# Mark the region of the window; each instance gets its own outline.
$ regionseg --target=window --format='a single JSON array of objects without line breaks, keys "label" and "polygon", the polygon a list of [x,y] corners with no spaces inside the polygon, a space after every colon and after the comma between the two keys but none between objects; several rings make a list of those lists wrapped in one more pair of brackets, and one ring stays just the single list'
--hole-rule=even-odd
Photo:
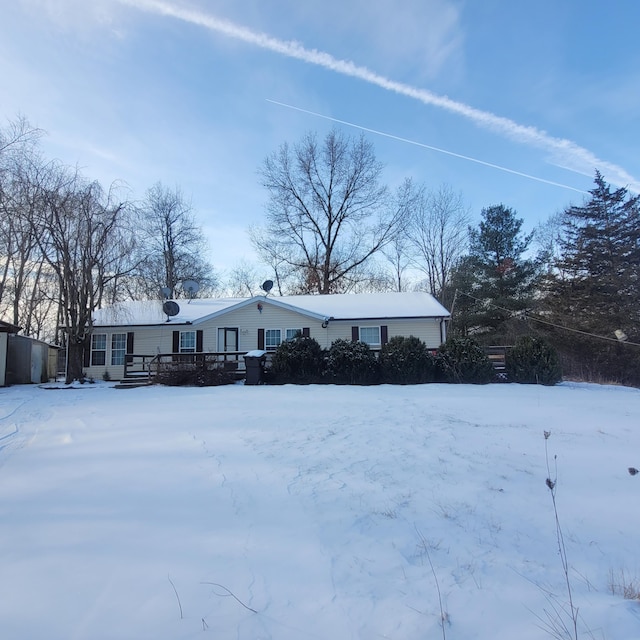
[{"label": "window", "polygon": [[302,336],[302,329],[297,328],[299,329],[286,329],[285,332],[285,341],[290,341],[296,338],[297,337]]},{"label": "window", "polygon": [[127,333],[122,333],[120,334],[112,334],[111,339],[111,365],[123,365],[125,362],[127,338]]},{"label": "window", "polygon": [[280,345],[281,341],[281,329],[265,329],[265,350],[274,350]]},{"label": "window", "polygon": [[371,346],[374,345],[381,345],[380,332],[380,327],[376,326],[377,327],[360,327],[359,331],[360,333],[359,338],[361,342],[364,342]]},{"label": "window", "polygon": [[195,353],[196,349],[196,331],[185,331],[180,333],[179,344],[179,353]]},{"label": "window", "polygon": [[107,338],[106,334],[93,334],[91,337],[91,366],[102,366],[106,364],[106,348]]}]

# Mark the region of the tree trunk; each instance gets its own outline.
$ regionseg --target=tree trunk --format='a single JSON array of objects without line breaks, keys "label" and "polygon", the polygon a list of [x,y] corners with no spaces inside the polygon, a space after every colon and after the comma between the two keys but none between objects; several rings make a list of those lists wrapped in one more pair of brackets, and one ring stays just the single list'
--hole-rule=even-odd
[{"label": "tree trunk", "polygon": [[68,336],[67,353],[67,359],[66,384],[69,384],[75,380],[83,380],[84,354],[84,344],[81,342],[77,342],[72,336]]}]

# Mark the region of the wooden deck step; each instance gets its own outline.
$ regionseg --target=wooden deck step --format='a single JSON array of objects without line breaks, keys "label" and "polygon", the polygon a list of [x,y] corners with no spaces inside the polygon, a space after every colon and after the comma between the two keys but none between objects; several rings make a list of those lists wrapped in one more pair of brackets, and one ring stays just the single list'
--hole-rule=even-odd
[{"label": "wooden deck step", "polygon": [[120,380],[113,388],[120,389],[125,389],[136,388],[146,386],[151,386],[152,382],[148,376],[144,377],[141,376],[137,377],[130,377]]}]

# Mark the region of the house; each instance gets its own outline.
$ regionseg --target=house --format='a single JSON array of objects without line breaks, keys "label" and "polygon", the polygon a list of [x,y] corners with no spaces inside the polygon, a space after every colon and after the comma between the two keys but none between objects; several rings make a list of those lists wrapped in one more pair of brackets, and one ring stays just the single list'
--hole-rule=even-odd
[{"label": "house", "polygon": [[446,338],[446,325],[451,315],[432,295],[421,292],[287,296],[257,296],[249,298],[189,299],[173,301],[127,301],[95,312],[91,337],[85,355],[85,375],[95,378],[103,378],[106,372],[111,379],[123,379],[129,372],[149,369],[149,364],[163,357],[186,361],[195,357],[187,354],[209,354],[233,367],[243,368],[242,354],[255,350],[273,351],[282,342],[300,334],[314,338],[325,349],[338,339],[359,340],[367,343],[376,351],[393,336],[416,336],[425,342],[429,348],[436,349]]}]

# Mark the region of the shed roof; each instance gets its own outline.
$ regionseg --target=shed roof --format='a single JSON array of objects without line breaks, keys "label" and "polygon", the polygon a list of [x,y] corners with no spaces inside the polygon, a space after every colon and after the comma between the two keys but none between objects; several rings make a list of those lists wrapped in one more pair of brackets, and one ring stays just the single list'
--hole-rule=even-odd
[{"label": "shed roof", "polygon": [[20,326],[1,320],[0,321],[0,332],[5,333],[18,333],[22,329]]},{"label": "shed roof", "polygon": [[270,303],[317,319],[350,320],[406,318],[447,318],[451,315],[432,295],[422,292],[388,292],[382,293],[282,296],[257,296],[249,298],[178,299],[179,313],[168,318],[162,309],[162,304],[159,300],[141,301],[125,301],[104,309],[97,310],[94,315],[94,326],[118,326],[199,323],[248,305]]}]

